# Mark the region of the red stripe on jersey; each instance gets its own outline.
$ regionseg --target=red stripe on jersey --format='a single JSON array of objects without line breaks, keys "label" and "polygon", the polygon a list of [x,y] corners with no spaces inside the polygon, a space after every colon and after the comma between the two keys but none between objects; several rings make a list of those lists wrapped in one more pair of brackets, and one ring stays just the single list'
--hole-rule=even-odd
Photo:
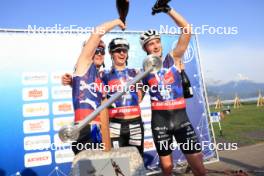
[{"label": "red stripe on jersey", "polygon": [[134,116],[139,116],[141,115],[141,111],[139,106],[125,106],[127,107],[123,107],[113,108],[109,109],[109,117],[113,118],[116,117]]},{"label": "red stripe on jersey", "polygon": [[164,101],[152,101],[151,104],[151,109],[154,110],[169,110],[182,109],[186,107],[186,102],[184,98],[182,97],[183,98],[178,98],[174,100]]}]

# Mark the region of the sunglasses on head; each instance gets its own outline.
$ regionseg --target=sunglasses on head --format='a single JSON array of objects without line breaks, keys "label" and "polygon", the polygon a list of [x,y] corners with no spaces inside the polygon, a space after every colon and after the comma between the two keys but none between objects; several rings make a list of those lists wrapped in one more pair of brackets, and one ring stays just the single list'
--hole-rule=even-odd
[{"label": "sunglasses on head", "polygon": [[113,51],[114,52],[119,53],[124,52],[122,53],[127,53],[128,52],[127,49],[119,48]]},{"label": "sunglasses on head", "polygon": [[96,55],[100,53],[101,55],[105,55],[105,49],[100,47],[98,49],[97,47],[95,53]]}]

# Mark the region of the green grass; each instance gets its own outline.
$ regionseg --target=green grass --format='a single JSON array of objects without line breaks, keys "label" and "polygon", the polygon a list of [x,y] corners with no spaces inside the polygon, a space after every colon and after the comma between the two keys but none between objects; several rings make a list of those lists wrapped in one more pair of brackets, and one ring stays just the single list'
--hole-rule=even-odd
[{"label": "green grass", "polygon": [[[216,140],[218,142],[233,142],[238,143],[239,146],[251,145],[257,143],[264,142],[264,107],[257,107],[255,103],[253,104],[243,104],[242,108],[237,109],[233,109],[233,108],[230,104],[231,110],[231,114],[227,115],[225,115],[223,119],[221,121],[223,136],[220,136],[219,127],[218,128],[218,123],[213,123]],[[215,110],[214,107],[210,107],[211,112],[218,111],[220,110]]]}]

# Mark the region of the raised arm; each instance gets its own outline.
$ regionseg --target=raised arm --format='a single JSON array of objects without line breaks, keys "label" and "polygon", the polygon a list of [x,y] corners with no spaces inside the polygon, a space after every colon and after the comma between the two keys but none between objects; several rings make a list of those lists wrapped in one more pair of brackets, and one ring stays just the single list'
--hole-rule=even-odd
[{"label": "raised arm", "polygon": [[174,64],[178,66],[181,62],[181,59],[185,52],[187,48],[191,38],[191,25],[178,13],[175,10],[171,9],[168,13],[168,14],[180,28],[182,33],[181,34],[177,43],[175,47],[171,52],[170,54],[173,56],[174,60]]},{"label": "raised arm", "polygon": [[92,59],[95,53],[96,48],[98,45],[100,41],[102,36],[106,33],[113,29],[114,27],[118,26],[122,29],[125,29],[125,26],[123,22],[119,19],[115,19],[115,20],[110,21],[102,24],[96,27],[96,28],[87,41],[83,48],[79,57],[77,61],[75,70],[75,74],[79,75],[83,75],[85,72],[89,67],[92,62]]}]

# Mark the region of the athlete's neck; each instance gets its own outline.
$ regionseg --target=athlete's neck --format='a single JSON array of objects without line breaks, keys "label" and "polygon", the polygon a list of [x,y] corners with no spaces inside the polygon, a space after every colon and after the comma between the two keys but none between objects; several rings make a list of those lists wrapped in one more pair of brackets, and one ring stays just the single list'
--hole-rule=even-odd
[{"label": "athlete's neck", "polygon": [[126,67],[126,65],[118,66],[120,65],[115,65],[114,68],[119,71],[121,71],[125,69]]}]

